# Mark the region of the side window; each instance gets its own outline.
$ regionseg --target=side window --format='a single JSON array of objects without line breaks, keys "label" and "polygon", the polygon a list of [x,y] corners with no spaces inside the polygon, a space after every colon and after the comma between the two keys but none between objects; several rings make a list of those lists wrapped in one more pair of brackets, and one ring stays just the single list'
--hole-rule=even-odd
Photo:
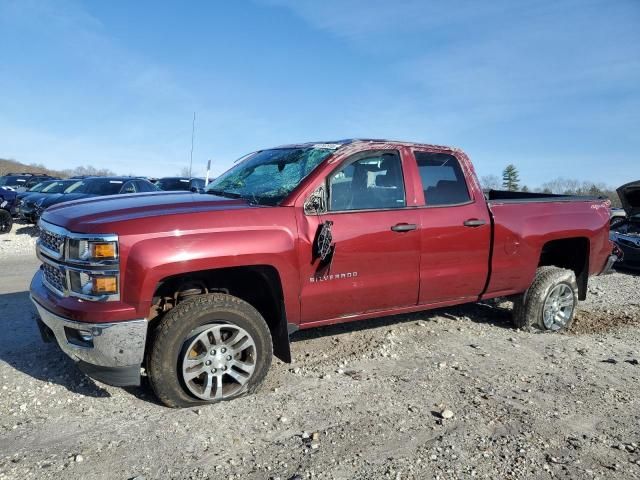
[{"label": "side window", "polygon": [[200,189],[204,189],[204,180],[200,179],[192,179],[191,187],[193,188],[194,187],[200,190]]},{"label": "side window", "polygon": [[398,152],[365,152],[354,156],[350,163],[331,175],[329,179],[329,210],[334,211],[376,209],[403,208],[406,204],[401,160]]},{"label": "side window", "polygon": [[32,177],[32,178],[28,180],[25,186],[27,187],[25,188],[30,188],[34,186],[41,181],[40,177]]},{"label": "side window", "polygon": [[147,187],[147,186],[146,182],[139,180],[138,180],[133,183],[135,183],[135,187],[137,192],[146,192],[150,191]]},{"label": "side window", "polygon": [[457,159],[452,154],[438,153],[418,152],[414,152],[422,182],[425,198],[426,205],[452,205],[465,203],[471,200],[463,172]]},{"label": "side window", "polygon": [[121,193],[136,193],[136,189],[133,181],[128,181],[130,182],[125,183],[121,190]]}]

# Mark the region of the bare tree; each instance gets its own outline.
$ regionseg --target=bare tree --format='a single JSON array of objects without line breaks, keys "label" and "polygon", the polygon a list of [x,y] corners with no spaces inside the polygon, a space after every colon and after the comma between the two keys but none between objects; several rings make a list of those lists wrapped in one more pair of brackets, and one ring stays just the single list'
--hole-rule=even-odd
[{"label": "bare tree", "polygon": [[501,188],[501,182],[498,176],[494,175],[487,175],[480,178],[480,183],[483,189],[488,190],[497,190]]},{"label": "bare tree", "polygon": [[616,191],[612,188],[601,182],[596,183],[592,182],[582,182],[575,179],[569,179],[561,177],[546,182],[542,184],[541,189],[544,193],[549,193],[571,195],[585,195],[608,198],[610,200],[613,207],[620,207],[621,203]]},{"label": "bare tree", "polygon": [[104,168],[97,168],[89,165],[87,166],[81,166],[70,169],[65,170],[64,172],[68,177],[75,176],[114,176],[117,174],[110,169]]}]

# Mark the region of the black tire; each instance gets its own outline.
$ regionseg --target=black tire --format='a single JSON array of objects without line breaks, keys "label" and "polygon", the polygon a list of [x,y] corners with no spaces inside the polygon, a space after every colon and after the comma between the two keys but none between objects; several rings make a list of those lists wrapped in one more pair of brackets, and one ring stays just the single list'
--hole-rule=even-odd
[{"label": "black tire", "polygon": [[[570,328],[574,320],[578,302],[578,288],[574,271],[552,266],[545,266],[537,269],[535,279],[525,293],[519,296],[514,300],[513,315],[513,322],[516,327],[531,331],[564,331]],[[561,323],[545,324],[544,306],[547,300],[556,288],[565,290],[567,298],[573,297],[573,307],[568,318]]]},{"label": "black tire", "polygon": [[[150,348],[147,358],[147,370],[152,388],[161,402],[170,408],[187,407],[227,400],[255,392],[264,380],[271,365],[273,350],[270,331],[265,321],[258,311],[248,303],[236,297],[226,294],[215,293],[195,296],[182,302],[166,313],[153,330]],[[238,327],[248,333],[255,346],[252,350],[253,371],[244,385],[240,385],[238,391],[219,400],[204,400],[191,393],[183,377],[182,362],[190,341],[203,331],[216,325]],[[206,371],[205,379],[210,375]],[[232,382],[228,377],[223,377]]]},{"label": "black tire", "polygon": [[10,233],[13,225],[13,219],[10,213],[6,210],[0,209],[0,234]]}]

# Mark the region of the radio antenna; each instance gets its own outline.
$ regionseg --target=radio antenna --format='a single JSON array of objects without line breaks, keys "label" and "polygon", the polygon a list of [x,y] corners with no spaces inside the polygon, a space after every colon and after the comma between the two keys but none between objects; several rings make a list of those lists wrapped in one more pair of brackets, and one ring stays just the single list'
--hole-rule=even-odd
[{"label": "radio antenna", "polygon": [[190,158],[189,177],[192,177],[192,173],[193,155],[194,142],[195,122],[196,115],[195,110],[193,114],[192,126],[191,145]]}]

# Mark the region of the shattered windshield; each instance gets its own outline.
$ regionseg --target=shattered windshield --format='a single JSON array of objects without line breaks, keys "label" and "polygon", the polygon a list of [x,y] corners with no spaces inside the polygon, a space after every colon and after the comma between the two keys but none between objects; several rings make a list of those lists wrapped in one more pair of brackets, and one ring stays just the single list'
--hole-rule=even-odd
[{"label": "shattered windshield", "polygon": [[282,148],[259,151],[246,157],[243,161],[210,183],[207,189],[207,193],[234,198],[243,198],[261,204],[276,204],[280,202],[310,174],[313,169],[334,152],[335,148],[320,148],[313,146]]}]

